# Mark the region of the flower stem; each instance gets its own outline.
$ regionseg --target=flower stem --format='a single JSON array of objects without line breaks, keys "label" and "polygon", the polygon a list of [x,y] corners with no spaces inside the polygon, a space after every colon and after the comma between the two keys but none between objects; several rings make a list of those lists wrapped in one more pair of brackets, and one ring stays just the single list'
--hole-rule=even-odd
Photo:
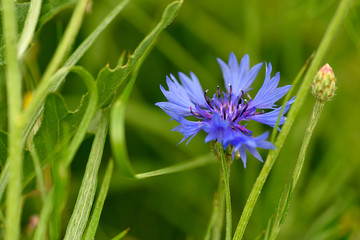
[{"label": "flower stem", "polygon": [[21,89],[22,83],[20,67],[17,58],[17,24],[15,4],[14,0],[2,0],[2,15],[3,31],[5,43],[5,51],[7,64],[6,71],[6,80],[8,107],[9,137],[8,155],[7,162],[9,162],[9,180],[7,196],[6,227],[6,239],[19,239],[20,233],[21,197],[21,190],[22,164],[23,161],[21,148],[21,131],[19,128],[20,120],[20,116],[22,108],[22,102]]},{"label": "flower stem", "polygon": [[289,112],[288,117],[275,143],[276,149],[269,152],[267,159],[256,181],[250,194],[236,229],[233,240],[238,240],[242,239],[248,222],[261,191],[264,184],[280,151],[296,117],[306,98],[310,84],[322,60],[329,48],[331,42],[348,12],[352,2],[352,0],[342,0],[339,5],[336,12],[333,17],[321,42],[314,58],[304,78],[304,80],[296,96],[296,100]]},{"label": "flower stem", "polygon": [[221,147],[220,145],[220,155],[223,172],[223,178],[225,186],[226,207],[226,240],[230,240],[231,239],[232,229],[232,219],[231,200],[229,182],[230,173],[229,172],[231,160],[228,164],[222,145]]},{"label": "flower stem", "polygon": [[301,173],[306,154],[307,148],[311,139],[312,134],[322,112],[323,108],[325,104],[325,101],[316,100],[313,110],[303,141],[301,148],[295,168],[293,172],[292,179],[289,186],[285,185],[284,189],[279,201],[279,204],[276,211],[282,213],[274,215],[277,217],[272,221],[274,221],[273,226],[271,229],[271,234],[269,238],[271,240],[275,240],[277,237],[281,229],[281,225],[282,225],[286,217],[293,192],[296,186],[298,180]]},{"label": "flower stem", "polygon": [[293,175],[292,189],[294,189],[297,182],[301,173],[302,167],[304,162],[305,156],[307,149],[309,143],[314,129],[318,121],[322,111],[325,104],[325,103],[326,102],[317,100],[313,108],[312,116],[309,123],[308,127],[306,131],[299,155]]}]

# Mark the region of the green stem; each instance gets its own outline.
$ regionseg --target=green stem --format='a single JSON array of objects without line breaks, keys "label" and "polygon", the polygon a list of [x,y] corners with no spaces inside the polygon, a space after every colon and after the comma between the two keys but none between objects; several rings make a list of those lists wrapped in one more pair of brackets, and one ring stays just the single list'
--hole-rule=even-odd
[{"label": "green stem", "polygon": [[309,123],[308,127],[306,131],[299,155],[293,175],[292,189],[294,189],[297,182],[301,173],[302,167],[304,162],[305,156],[309,142],[310,142],[313,131],[318,121],[322,111],[325,104],[325,102],[317,100],[313,108],[312,116]]},{"label": "green stem", "polygon": [[322,60],[329,48],[331,42],[348,12],[352,2],[352,0],[342,0],[337,9],[320,44],[316,54],[304,78],[304,80],[296,96],[296,100],[289,112],[288,117],[275,143],[276,149],[269,152],[267,159],[256,181],[250,194],[236,229],[233,240],[237,240],[242,239],[248,222],[263,186],[282,147],[296,117],[306,98],[310,84],[314,75],[319,67]]},{"label": "green stem", "polygon": [[306,61],[304,65],[302,67],[299,72],[296,76],[289,91],[285,96],[284,100],[283,101],[283,105],[282,105],[280,113],[279,113],[277,121],[272,131],[270,139],[270,142],[274,143],[277,134],[280,121],[281,117],[282,116],[285,109],[285,107],[287,103],[290,99],[293,94],[293,92],[304,73],[310,62],[313,57],[314,54],[312,54]]},{"label": "green stem", "polygon": [[229,174],[230,164],[231,162],[228,163],[222,146],[220,148],[220,155],[223,172],[223,177],[225,186],[226,206],[226,240],[230,240],[231,239],[232,229],[232,219],[231,200],[230,191],[229,180],[230,172]]},{"label": "green stem", "polygon": [[7,162],[11,163],[9,167],[9,180],[7,197],[6,226],[6,239],[19,239],[20,233],[21,198],[21,187],[22,167],[23,161],[21,142],[20,116],[22,107],[22,102],[21,89],[22,83],[20,67],[17,58],[17,23],[15,7],[15,2],[12,0],[2,0],[2,5],[3,9],[2,13],[3,31],[5,43],[6,59],[7,63],[6,74],[7,98],[8,103],[9,141]]},{"label": "green stem", "polygon": [[222,170],[219,173],[219,179],[217,192],[215,194],[214,198],[212,214],[207,229],[204,239],[205,240],[219,240],[221,239],[221,235],[223,224],[224,211],[225,189]]},{"label": "green stem", "polygon": [[223,227],[225,210],[225,188],[222,171],[220,171],[221,175],[220,173],[218,192],[217,197],[217,211],[215,217],[213,231],[213,236],[212,240],[220,240]]},{"label": "green stem", "polygon": [[307,149],[312,136],[312,134],[322,112],[325,102],[317,100],[314,106],[311,118],[307,129],[305,134],[301,148],[295,168],[293,172],[291,184],[283,189],[285,189],[280,198],[279,203],[278,210],[276,211],[281,211],[281,213],[276,214],[276,219],[274,219],[275,223],[271,230],[270,240],[275,240],[277,237],[281,229],[281,225],[284,221],[286,217],[291,199],[292,194],[296,186],[298,180],[301,173]]}]

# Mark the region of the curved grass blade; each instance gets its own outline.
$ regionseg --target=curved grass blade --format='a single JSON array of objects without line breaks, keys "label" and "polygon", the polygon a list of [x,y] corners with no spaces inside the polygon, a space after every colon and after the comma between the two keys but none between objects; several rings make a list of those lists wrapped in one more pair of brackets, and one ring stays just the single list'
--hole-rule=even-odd
[{"label": "curved grass blade", "polygon": [[22,31],[21,36],[18,43],[18,50],[17,55],[18,59],[21,59],[24,53],[28,47],[30,43],[33,38],[36,28],[37,23],[39,18],[42,2],[42,0],[32,0],[30,4],[29,11],[26,18],[23,30]]},{"label": "curved grass blade", "polygon": [[95,235],[98,225],[103,207],[107,194],[110,183],[112,176],[114,164],[112,159],[110,159],[109,163],[108,163],[104,177],[98,196],[95,204],[93,210],[90,220],[90,221],[83,237],[84,240],[90,239],[94,239]]}]

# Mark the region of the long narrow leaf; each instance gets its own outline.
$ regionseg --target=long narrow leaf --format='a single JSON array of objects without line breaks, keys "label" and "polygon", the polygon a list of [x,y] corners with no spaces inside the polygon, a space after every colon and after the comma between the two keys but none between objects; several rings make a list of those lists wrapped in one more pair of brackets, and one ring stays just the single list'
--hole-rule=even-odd
[{"label": "long narrow leaf", "polygon": [[90,221],[86,230],[85,234],[83,235],[83,239],[85,240],[90,239],[94,239],[95,235],[98,225],[103,207],[107,194],[111,179],[112,178],[113,168],[114,165],[112,160],[110,160],[108,164],[102,184],[95,204],[93,209],[94,209],[91,216]]},{"label": "long narrow leaf", "polygon": [[90,213],[96,191],[98,172],[100,165],[102,157],[105,142],[108,129],[108,121],[109,109],[103,111],[101,119],[98,130],[95,136],[89,158],[76,202],[73,212],[68,225],[64,239],[80,239],[85,229],[87,222],[88,217]]}]

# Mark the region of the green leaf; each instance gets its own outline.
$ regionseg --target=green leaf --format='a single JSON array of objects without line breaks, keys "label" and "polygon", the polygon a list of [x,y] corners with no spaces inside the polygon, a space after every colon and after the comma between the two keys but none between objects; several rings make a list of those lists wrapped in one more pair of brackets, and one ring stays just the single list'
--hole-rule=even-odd
[{"label": "green leaf", "polygon": [[95,204],[93,210],[88,226],[84,235],[82,239],[94,239],[95,235],[98,225],[103,207],[107,194],[110,183],[112,177],[113,169],[114,165],[112,160],[110,160],[108,164],[99,193]]},{"label": "green leaf", "polygon": [[111,70],[109,66],[107,66],[101,70],[97,78],[97,82],[99,97],[99,106],[103,107],[113,95],[118,87],[124,82],[134,68],[143,57],[145,55],[149,52],[155,41],[163,29],[170,24],[177,14],[182,4],[182,1],[175,1],[167,6],[164,12],[161,20],[153,30],[145,38],[139,45],[129,59],[125,66],[118,66]]},{"label": "green leaf", "polygon": [[[79,108],[73,112],[68,109],[65,103],[63,98],[59,95],[55,93],[50,93],[47,97],[45,101],[43,114],[42,117],[42,122],[40,127],[33,139],[34,143],[34,147],[37,153],[41,163],[44,165],[50,160],[50,156],[54,156],[58,150],[58,149],[63,147],[69,141],[68,137],[73,135],[76,131],[79,124],[84,114],[88,100],[87,95],[82,98]],[[70,134],[66,137],[65,134]]]},{"label": "green leaf", "polygon": [[[92,45],[97,38],[103,31],[113,20],[125,6],[130,0],[124,0],[117,5],[104,19],[96,28],[80,45],[67,60],[64,65],[64,67],[70,67],[74,66]],[[62,73],[60,68],[55,75],[58,76],[52,80],[52,84],[50,86],[46,86],[43,90],[41,96],[45,96],[50,92],[58,90],[64,81],[67,74],[67,72],[62,71]],[[40,115],[43,105],[40,99],[41,102],[32,113],[30,119],[27,124],[25,133],[24,134],[23,139],[25,142],[28,136],[36,121]],[[40,89],[37,90],[40,91]]]},{"label": "green leaf", "polygon": [[74,209],[68,225],[64,239],[80,239],[84,232],[91,209],[95,195],[97,183],[98,173],[102,157],[103,151],[108,129],[108,123],[109,109],[103,111],[100,123],[92,145],[92,149],[91,150],[82,182],[78,195]]},{"label": "green leaf", "polygon": [[[19,3],[15,2],[16,11],[17,23],[18,28],[17,30],[19,34],[22,31],[23,27],[30,5],[30,3]],[[5,63],[5,49],[3,36],[2,17],[2,8],[0,11],[0,65],[6,64]]]}]

